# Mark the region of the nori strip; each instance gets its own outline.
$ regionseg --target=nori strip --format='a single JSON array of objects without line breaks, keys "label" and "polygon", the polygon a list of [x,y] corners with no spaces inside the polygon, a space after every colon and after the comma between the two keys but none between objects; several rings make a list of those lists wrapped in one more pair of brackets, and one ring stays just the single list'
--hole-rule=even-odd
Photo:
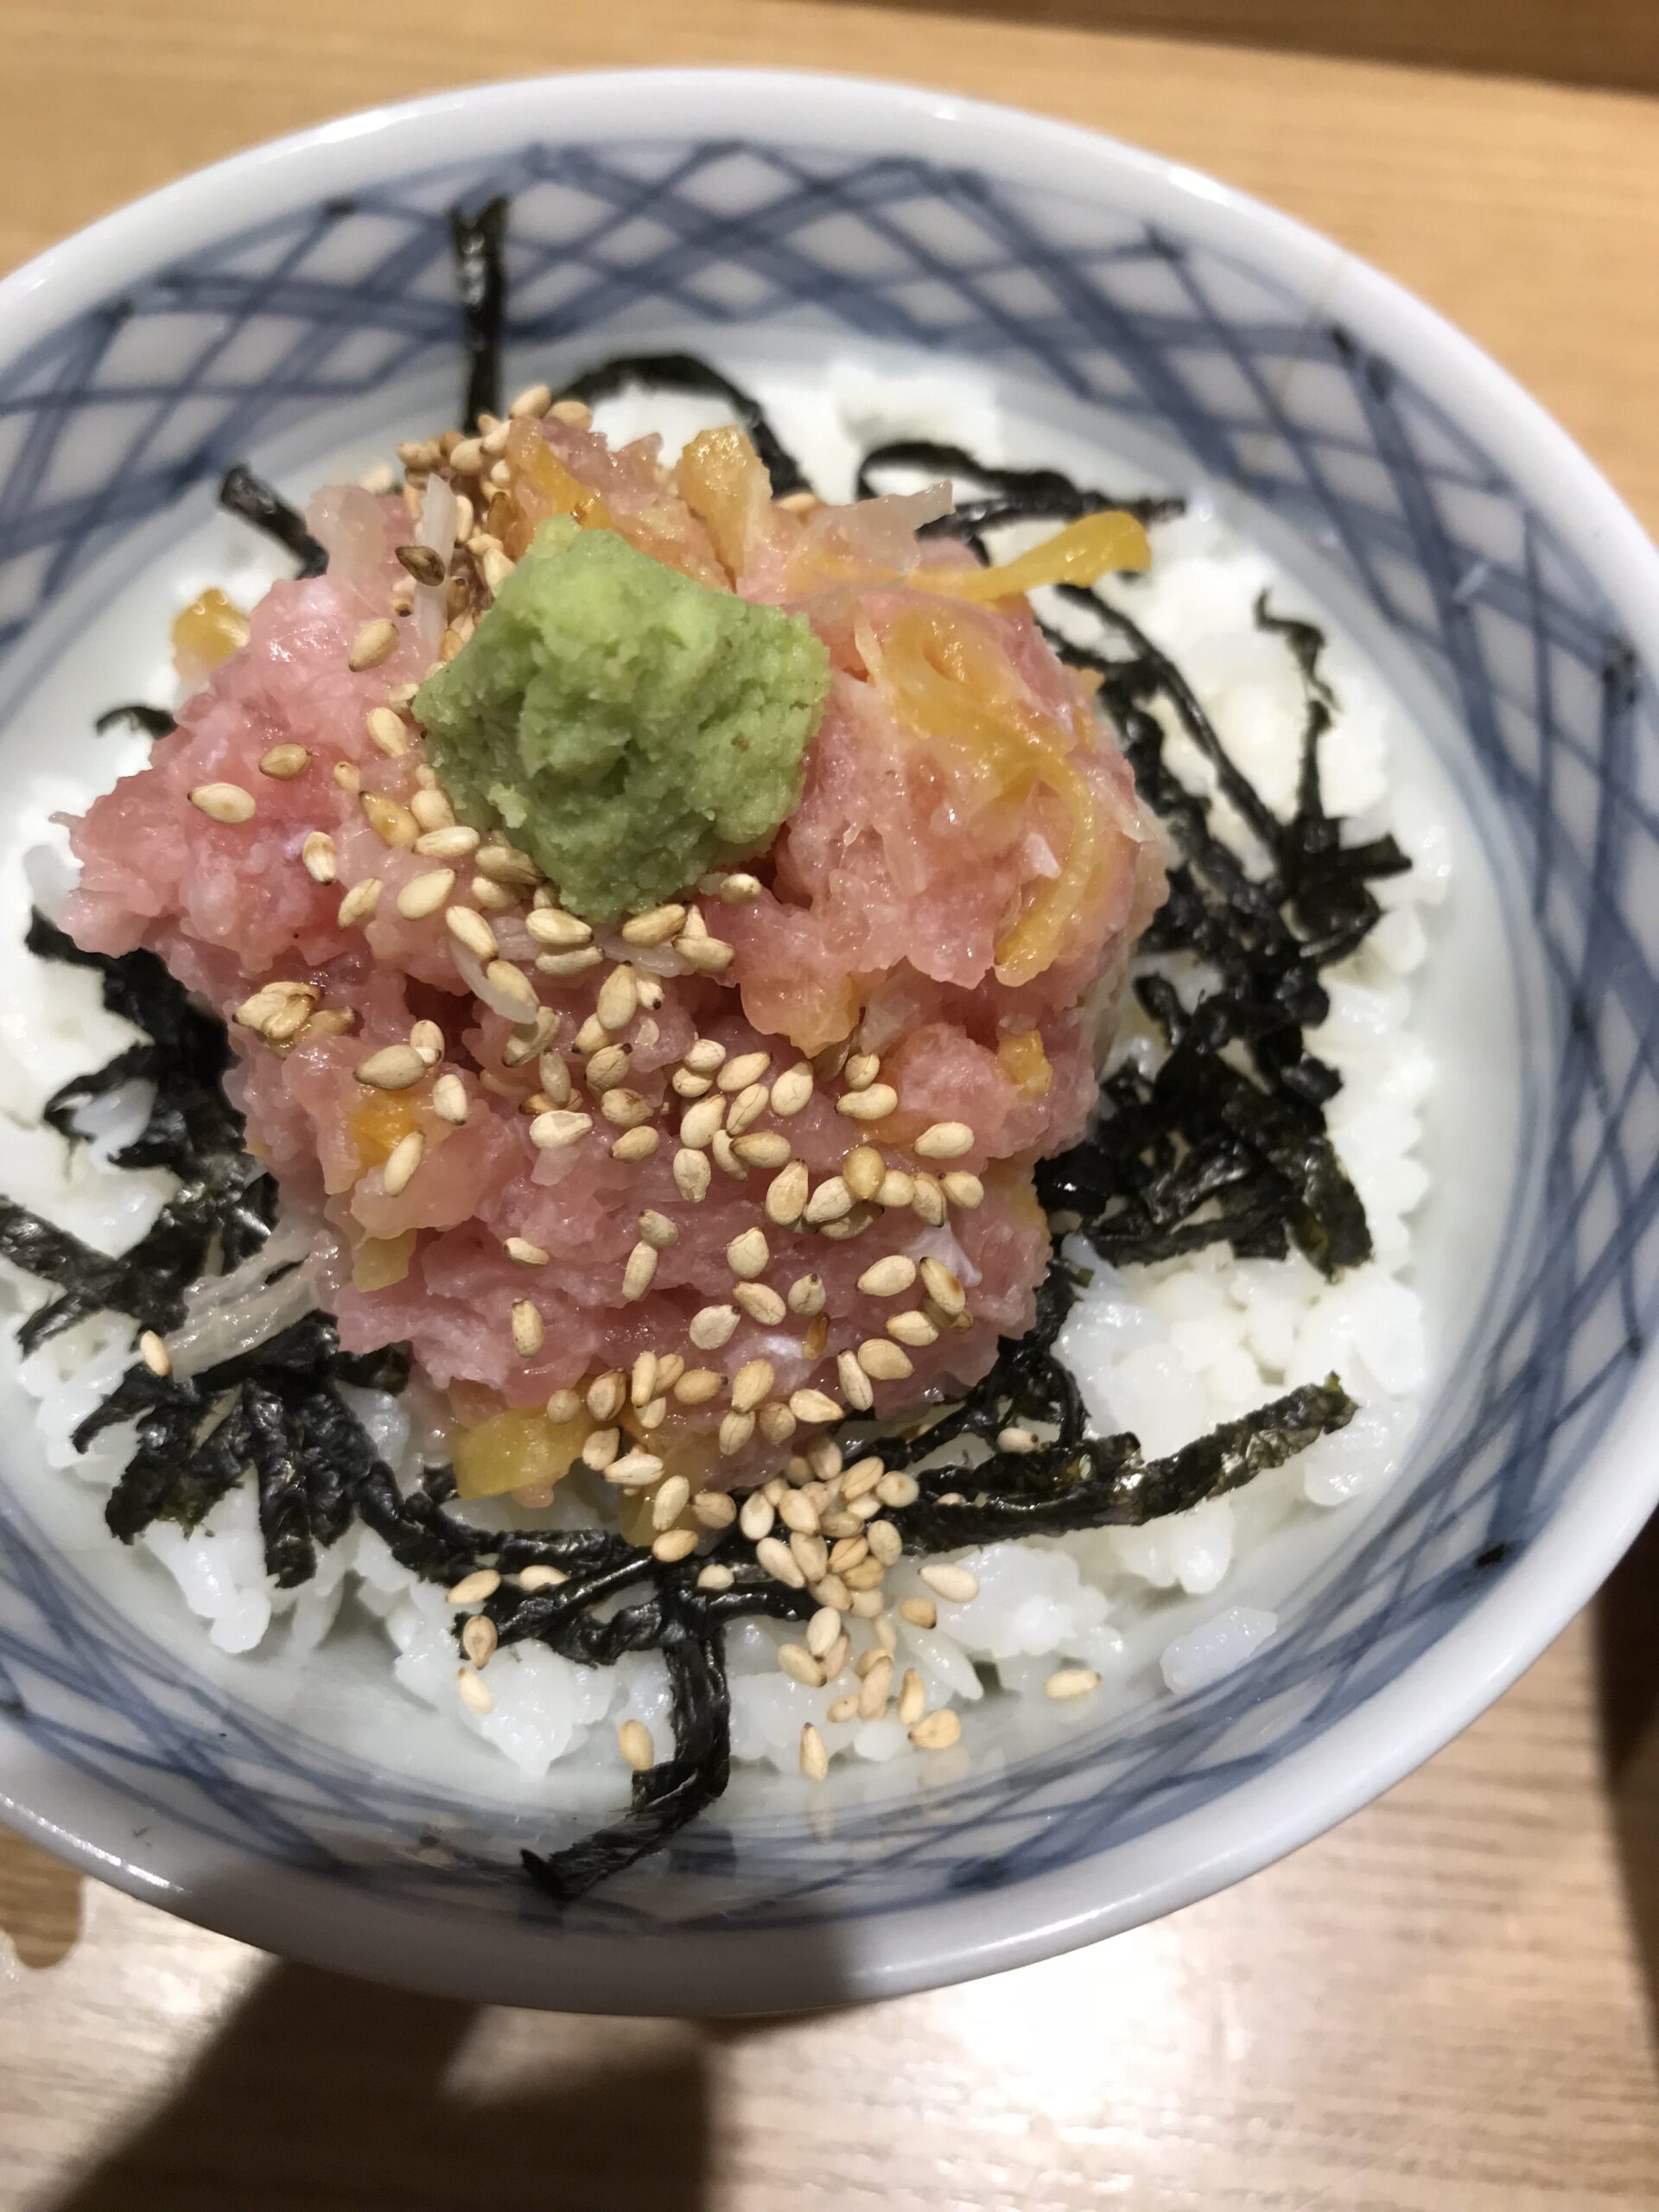
[{"label": "nori strip", "polygon": [[607,359],[563,384],[565,396],[594,404],[635,384],[717,397],[728,405],[766,468],[775,498],[814,488],[791,451],[785,445],[756,397],[699,358],[673,351],[658,354],[623,355]]},{"label": "nori strip", "polygon": [[308,579],[321,575],[327,567],[327,551],[306,527],[302,515],[272,486],[240,461],[229,467],[219,486],[219,503],[224,509],[281,544],[298,562],[298,577]]},{"label": "nori strip", "polygon": [[477,430],[482,415],[499,416],[501,409],[501,355],[505,295],[503,250],[507,228],[509,201],[499,195],[472,216],[457,206],[449,213],[457,289],[464,315],[464,344],[467,369],[462,410],[462,423],[468,430]]},{"label": "nori strip", "polygon": [[304,1472],[293,1446],[283,1400],[277,1393],[251,1378],[242,1385],[242,1402],[248,1423],[250,1446],[257,1478],[259,1521],[264,1544],[266,1569],[280,1589],[295,1588],[309,1579],[315,1571]]},{"label": "nori strip", "polygon": [[1179,497],[1136,495],[1131,498],[1080,486],[1062,472],[1050,468],[1007,468],[985,463],[958,445],[914,438],[890,441],[867,452],[858,468],[855,492],[859,499],[881,496],[875,473],[895,468],[921,471],[931,479],[969,480],[988,488],[979,497],[958,500],[953,512],[924,526],[921,535],[958,537],[976,541],[982,530],[1014,520],[1067,522],[1108,509],[1127,512],[1149,525],[1183,514],[1186,502]]},{"label": "nori strip", "polygon": [[168,734],[177,727],[175,718],[171,712],[137,701],[117,705],[105,710],[95,718],[93,726],[96,734],[105,734],[122,724],[133,727],[153,740]]},{"label": "nori strip", "polygon": [[682,1577],[663,1577],[658,1601],[660,1614],[655,1641],[662,1652],[670,1680],[673,1755],[634,1778],[630,1811],[623,1821],[600,1829],[573,1847],[545,1856],[524,1850],[521,1861],[537,1887],[562,1904],[570,1903],[639,1859],[658,1849],[726,1790],[730,1770],[730,1697],[724,1662],[723,1638]]}]

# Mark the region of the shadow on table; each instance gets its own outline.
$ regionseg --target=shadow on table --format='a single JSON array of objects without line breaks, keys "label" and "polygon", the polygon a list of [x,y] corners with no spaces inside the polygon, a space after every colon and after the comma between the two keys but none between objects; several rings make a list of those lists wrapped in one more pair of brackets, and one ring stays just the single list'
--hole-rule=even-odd
[{"label": "shadow on table", "polygon": [[1595,1635],[1604,1759],[1629,1910],[1644,1972],[1650,2015],[1659,2030],[1659,1517],[1655,1517],[1630,1550],[1595,1603]]},{"label": "shadow on table", "polygon": [[[706,2203],[710,2126],[708,2069],[700,2031],[667,2021],[609,2024],[601,2050],[588,2051],[586,2024],[557,2016],[482,2014],[467,2004],[401,1993],[314,1969],[274,1963],[160,2110],[41,2212],[310,2212],[321,2204],[409,2212],[449,2212],[470,2203],[556,2212],[702,2212]],[[476,2024],[484,2019],[509,2031],[498,2083],[480,2082],[474,2050],[458,2083],[455,2068]]]},{"label": "shadow on table", "polygon": [[1659,90],[1659,8],[1653,0],[889,0],[889,4],[1065,27],[1126,31],[1367,60],[1530,77],[1633,91]]}]

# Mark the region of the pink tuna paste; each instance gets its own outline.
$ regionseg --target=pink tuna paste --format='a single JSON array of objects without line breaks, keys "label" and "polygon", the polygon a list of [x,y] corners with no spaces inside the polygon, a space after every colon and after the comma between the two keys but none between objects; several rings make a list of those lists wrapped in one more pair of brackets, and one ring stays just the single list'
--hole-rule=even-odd
[{"label": "pink tuna paste", "polygon": [[[1161,849],[1113,738],[1019,597],[969,605],[930,588],[966,556],[915,537],[944,495],[785,509],[736,432],[705,433],[671,471],[649,438],[621,448],[556,418],[516,429],[505,475],[443,588],[413,593],[393,550],[414,536],[413,499],[328,490],[308,518],[332,556],[321,578],[275,584],[254,611],[247,644],[210,671],[149,760],[71,825],[82,875],[66,923],[83,947],[114,953],[148,945],[231,1022],[249,1142],[289,1198],[321,1215],[318,1281],[351,1351],[402,1342],[466,1420],[527,1407],[649,1353],[719,1382],[664,1390],[659,1442],[727,1421],[728,1475],[823,1411],[803,1390],[894,1414],[980,1378],[1002,1337],[1027,1328],[1051,1241],[1032,1189],[1033,1164],[1081,1136],[1094,1100],[1099,1016],[1165,887]],[[596,963],[569,975],[531,920],[553,898],[499,841],[470,855],[410,843],[447,814],[407,702],[436,653],[458,647],[499,568],[553,511],[613,528],[692,575],[804,613],[830,651],[835,675],[798,810],[728,896],[695,892],[676,938],[646,948],[602,934]],[[765,1062],[727,1101],[739,1138],[683,1130],[702,1081],[683,1061],[697,1039]],[[450,909],[473,909],[543,1012],[492,1010]],[[597,1045],[625,1046],[634,1138],[583,1083]],[[832,1221],[836,1181],[855,1146],[879,1152],[887,1183]],[[381,1090],[359,1071],[423,1023],[419,1080]],[[308,986],[298,1036],[263,1033],[270,983]],[[731,1420],[730,1379],[764,1382],[758,1436]],[[443,868],[454,875],[431,911],[408,918],[398,894]],[[453,515],[442,466],[424,474],[427,540]],[[392,1147],[418,1132],[420,1160],[400,1188],[387,1187]],[[392,613],[391,651],[359,669],[365,626]],[[575,1141],[548,1147],[548,1109],[591,1117]],[[874,1121],[842,1111],[858,1084],[890,1107]],[[809,1220],[783,1219],[804,1169]],[[712,938],[695,967],[677,946]]]}]

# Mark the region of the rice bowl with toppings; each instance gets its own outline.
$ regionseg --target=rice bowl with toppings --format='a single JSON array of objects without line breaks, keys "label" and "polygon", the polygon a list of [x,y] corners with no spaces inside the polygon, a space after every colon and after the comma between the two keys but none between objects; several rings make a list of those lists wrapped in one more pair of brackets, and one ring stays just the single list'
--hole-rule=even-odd
[{"label": "rice bowl with toppings", "polygon": [[645,362],[540,391],[402,448],[398,473],[319,491],[299,520],[245,475],[232,495],[310,571],[249,603],[216,582],[191,593],[173,632],[179,696],[152,696],[148,758],[67,825],[73,876],[37,856],[31,961],[91,963],[130,1057],[86,1082],[25,1057],[15,1084],[85,1141],[11,1175],[4,1249],[53,1454],[226,1653],[309,1655],[367,1629],[433,1730],[481,1738],[548,1796],[604,1820],[590,1840],[528,1859],[542,1886],[568,1898],[664,1841],[747,1760],[804,1775],[963,1755],[998,1694],[1078,1707],[1139,1692],[1149,1656],[1174,1695],[1220,1678],[1274,1633],[1272,1607],[1229,1598],[1235,1562],[1387,1484],[1431,1377],[1413,1256],[1421,1112],[1436,1075],[1412,1012],[1450,845],[1387,691],[1200,494],[1106,495],[1109,456],[1058,484],[992,422],[964,448],[948,388],[824,375],[823,458],[773,429],[771,400],[704,377],[702,426],[652,447],[674,410]]}]

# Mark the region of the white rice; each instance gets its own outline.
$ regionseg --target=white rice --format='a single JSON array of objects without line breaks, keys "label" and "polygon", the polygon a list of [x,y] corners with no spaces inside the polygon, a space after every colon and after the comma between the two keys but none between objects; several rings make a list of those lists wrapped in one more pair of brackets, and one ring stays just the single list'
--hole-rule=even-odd
[{"label": "white rice", "polygon": [[[1244,1584],[1277,1529],[1376,1497],[1398,1465],[1429,1377],[1423,1304],[1412,1280],[1413,1221],[1429,1180],[1416,1156],[1433,1062],[1414,1020],[1413,988],[1450,874],[1448,827],[1401,766],[1411,751],[1401,709],[1371,669],[1338,639],[1323,664],[1342,709],[1320,751],[1326,804],[1370,835],[1389,829],[1414,860],[1411,874],[1377,887],[1389,913],[1356,957],[1330,973],[1331,1016],[1309,1043],[1344,1079],[1327,1116],[1333,1141],[1366,1206],[1376,1257],[1333,1284],[1302,1259],[1239,1261],[1220,1246],[1179,1261],[1114,1271],[1079,1243],[1073,1254],[1094,1273],[1059,1341],[1099,1434],[1132,1429],[1154,1457],[1297,1384],[1338,1371],[1362,1408],[1351,1426],[1243,1491],[1147,1527],[994,1546],[962,1554],[980,1589],[927,1632],[897,1619],[899,1664],[920,1673],[930,1704],[976,1705],[990,1691],[1034,1699],[1062,1663],[1097,1669],[1103,1698],[1136,1694],[1160,1675],[1170,1694],[1191,1694],[1243,1664],[1275,1632],[1276,1612]],[[251,1485],[230,1493],[193,1535],[158,1522],[138,1540],[219,1652],[315,1651],[345,1609],[380,1624],[396,1682],[440,1716],[433,1726],[480,1736],[530,1778],[582,1751],[613,1767],[616,1726],[634,1718],[667,1746],[667,1684],[654,1654],[591,1670],[531,1644],[500,1650],[487,1668],[495,1709],[479,1717],[456,1702],[453,1617],[442,1592],[398,1567],[378,1535],[359,1527],[319,1556],[316,1577],[296,1592],[278,1592],[265,1575]],[[1268,562],[1202,507],[1156,531],[1154,573],[1135,590],[1135,619],[1179,664],[1239,764],[1272,805],[1293,804],[1302,718],[1301,689],[1284,645],[1253,626],[1253,601],[1270,586],[1276,612],[1320,615]],[[44,970],[0,947],[0,1108],[11,1120],[4,1179],[11,1194],[113,1251],[137,1239],[165,1195],[167,1178],[115,1172],[107,1159],[143,1116],[142,1089],[99,1106],[99,1141],[72,1151],[37,1124],[41,1101],[73,1071],[106,1059],[126,1039],[84,971]],[[809,1690],[779,1671],[777,1648],[797,1630],[748,1620],[729,1637],[734,1756],[795,1771],[802,1724],[816,1722],[831,1754],[882,1764],[910,1750],[898,1719],[830,1724],[825,1713],[857,1678]],[[865,371],[831,377],[840,414],[814,453],[783,399],[784,424],[830,483],[854,447],[881,435],[958,437],[989,459],[1028,460],[982,392],[929,377],[880,388]],[[130,1428],[111,1431],[78,1456],[67,1439],[132,1358],[130,1324],[99,1314],[20,1363],[48,1462],[105,1493],[130,1452]],[[352,1399],[388,1462],[412,1475],[423,1445],[401,1401],[356,1391]],[[224,1321],[210,1287],[196,1306],[197,1361],[219,1356]],[[308,1301],[299,1277],[265,1294],[264,1325],[276,1327]],[[1192,747],[1173,737],[1167,757],[1197,789],[1214,780]],[[42,1286],[3,1268],[0,1294],[21,1312],[41,1300]],[[616,427],[627,435],[672,410],[628,400],[615,408]],[[924,1588],[908,1560],[887,1577],[893,1603]],[[1131,1020],[1116,1049],[1145,1054],[1153,1043]],[[579,1501],[560,1491],[556,1514],[579,1518]],[[85,795],[53,789],[50,804],[84,803]],[[304,1224],[277,1233],[302,1244]]]}]

